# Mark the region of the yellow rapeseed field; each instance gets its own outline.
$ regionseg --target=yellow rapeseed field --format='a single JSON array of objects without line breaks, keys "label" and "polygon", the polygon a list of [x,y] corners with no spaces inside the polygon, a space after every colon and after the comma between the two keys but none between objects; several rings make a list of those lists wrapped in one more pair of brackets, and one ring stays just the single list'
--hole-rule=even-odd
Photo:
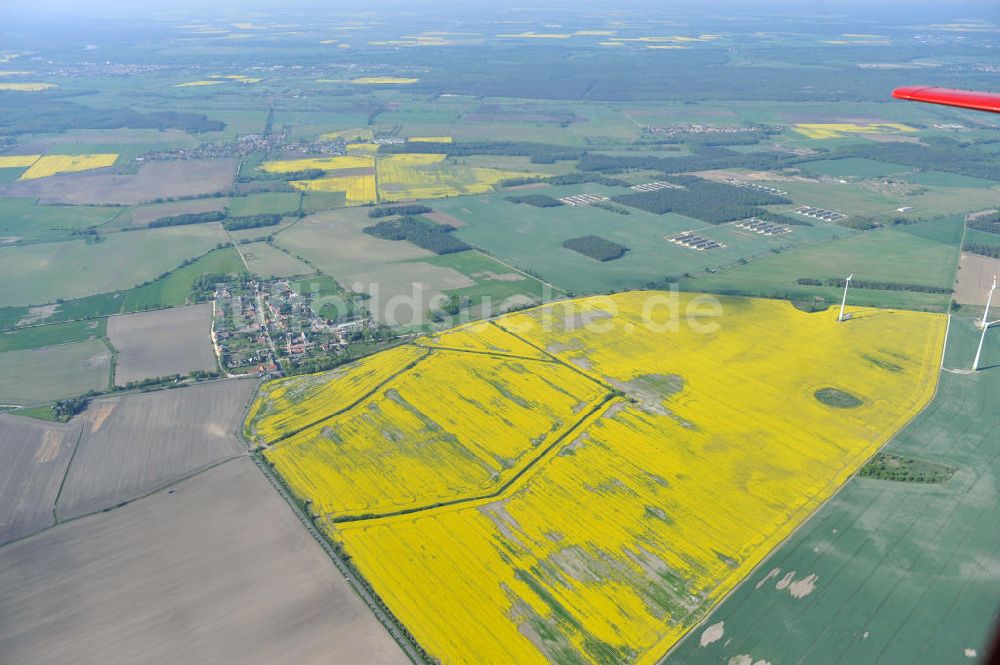
[{"label": "yellow rapeseed field", "polygon": [[251,440],[267,444],[274,443],[290,433],[348,406],[368,394],[380,384],[426,356],[429,352],[418,347],[405,345],[393,348],[354,364],[315,374],[282,378],[263,385],[248,417],[246,433]]},{"label": "yellow rapeseed field", "polygon": [[373,140],[374,134],[372,128],[358,128],[356,129],[348,129],[329,132],[320,135],[318,140],[325,141],[333,141],[339,139],[346,141],[369,141]]},{"label": "yellow rapeseed field", "polygon": [[423,507],[443,501],[477,496],[495,489],[515,475],[561,437],[586,409],[608,393],[603,385],[581,378],[571,369],[560,363],[435,349],[429,357],[386,384],[352,410],[320,422],[278,443],[264,453],[297,495],[310,499],[313,511],[323,518],[338,519]]},{"label": "yellow rapeseed field", "polygon": [[459,326],[440,334],[430,334],[414,341],[416,345],[440,348],[448,348],[502,354],[513,356],[548,359],[548,354],[518,337],[488,322],[478,321]]},{"label": "yellow rapeseed field", "polygon": [[532,31],[527,32],[503,34],[496,35],[497,38],[511,38],[534,39],[568,39],[573,36],[571,33],[539,33]]},{"label": "yellow rapeseed field", "polygon": [[117,162],[118,153],[97,153],[95,154],[65,155],[48,155],[42,156],[36,161],[20,176],[19,180],[28,180],[46,177],[58,174],[76,172],[112,166]]},{"label": "yellow rapeseed field", "polygon": [[31,92],[43,91],[49,89],[57,87],[56,84],[33,82],[28,83],[0,83],[0,90],[12,91]]},{"label": "yellow rapeseed field", "polygon": [[914,132],[918,130],[901,123],[868,123],[864,124],[846,123],[803,123],[794,125],[793,129],[797,132],[813,139],[825,139],[840,138],[847,134]]},{"label": "yellow rapeseed field", "polygon": [[0,156],[0,168],[25,168],[29,167],[37,161],[42,155],[20,155]]},{"label": "yellow rapeseed field", "polygon": [[[281,160],[263,162],[258,168],[268,173],[286,173],[310,169],[320,169],[328,173],[331,177],[290,182],[296,188],[307,191],[345,192],[348,205],[360,205],[376,202],[389,202],[414,199],[430,199],[489,192],[500,181],[508,178],[536,176],[540,174],[445,163],[446,155],[442,153],[423,153],[377,154],[378,145],[366,143],[349,143],[347,147],[349,154],[343,156]],[[327,140],[341,139],[350,140],[363,139],[360,130],[344,130],[320,136]],[[377,180],[374,174],[337,174],[338,171],[353,169],[373,169],[377,170]],[[443,140],[449,137],[423,137]]]},{"label": "yellow rapeseed field", "polygon": [[452,143],[454,139],[450,136],[415,136],[407,138],[407,142],[443,143]]},{"label": "yellow rapeseed field", "polygon": [[369,85],[380,85],[391,84],[395,85],[410,84],[417,82],[418,78],[383,76],[375,77],[361,77],[353,79],[350,82],[354,84]]},{"label": "yellow rapeseed field", "polygon": [[488,192],[500,181],[508,178],[537,176],[535,174],[444,163],[445,155],[432,153],[401,153],[377,157],[377,164],[380,200],[386,202],[414,199],[429,199]]},{"label": "yellow rapeseed field", "polygon": [[286,173],[311,169],[320,169],[326,171],[333,171],[346,169],[369,168],[375,166],[373,157],[365,155],[347,155],[343,156],[267,161],[260,164],[259,168],[269,173]]},{"label": "yellow rapeseed field", "polygon": [[348,143],[346,146],[346,150],[349,155],[373,155],[379,150],[379,145],[372,143]]},{"label": "yellow rapeseed field", "polygon": [[215,79],[210,80],[199,80],[177,84],[173,87],[198,87],[205,86],[218,85],[224,83],[224,80]]},{"label": "yellow rapeseed field", "polygon": [[363,205],[377,202],[376,181],[374,175],[354,175],[350,176],[338,176],[306,180],[291,181],[290,184],[296,188],[305,191],[330,192],[341,192],[345,194],[345,205],[350,206]]},{"label": "yellow rapeseed field", "polygon": [[[698,332],[682,321],[675,329],[666,308],[685,309],[698,296],[639,292],[559,303],[417,340],[417,345],[439,348],[354,407],[278,443],[264,453],[298,496],[307,501],[330,536],[341,544],[373,588],[428,652],[447,663],[654,662],[931,398],[946,324],[943,315],[858,308],[849,322],[836,323],[836,311],[807,314],[782,301],[724,298],[717,330]],[[816,398],[826,388],[854,398],[852,409]],[[260,411],[269,414],[300,407],[276,405]]]}]

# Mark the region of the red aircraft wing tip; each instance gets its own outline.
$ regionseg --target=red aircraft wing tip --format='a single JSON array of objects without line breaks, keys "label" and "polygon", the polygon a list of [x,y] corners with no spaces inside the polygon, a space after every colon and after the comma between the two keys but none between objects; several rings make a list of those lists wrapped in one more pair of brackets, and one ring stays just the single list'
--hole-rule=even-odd
[{"label": "red aircraft wing tip", "polygon": [[895,89],[892,93],[893,98],[938,104],[970,109],[1000,113],[1000,94],[975,91],[971,91],[925,86],[906,86]]}]

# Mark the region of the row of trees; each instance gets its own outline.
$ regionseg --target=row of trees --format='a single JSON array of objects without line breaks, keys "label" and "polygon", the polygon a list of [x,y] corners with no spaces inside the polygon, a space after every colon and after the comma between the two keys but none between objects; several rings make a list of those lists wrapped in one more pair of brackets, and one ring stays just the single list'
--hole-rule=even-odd
[{"label": "row of trees", "polygon": [[[940,294],[951,294],[951,288],[908,283],[888,282],[852,279],[851,283],[852,287],[860,289],[916,292]],[[796,280],[797,284],[811,286],[825,286],[843,288],[846,282],[845,278],[832,278],[822,279],[801,277]]]},{"label": "row of trees", "polygon": [[524,195],[511,195],[504,198],[511,203],[529,205],[540,208],[545,208],[558,207],[564,204],[560,201],[550,196],[542,194],[528,194]]},{"label": "row of trees", "polygon": [[994,258],[1000,258],[1000,245],[991,245],[980,243],[974,243],[968,242],[963,245],[963,251]]},{"label": "row of trees", "polygon": [[233,217],[228,218],[223,222],[223,226],[226,230],[230,231],[255,228],[278,225],[281,221],[282,215],[270,213],[249,216]]},{"label": "row of trees", "polygon": [[1000,234],[1000,213],[994,213],[987,216],[982,216],[967,222],[967,228],[996,234]]},{"label": "row of trees", "polygon": [[225,229],[230,231],[278,225],[281,220],[281,215],[268,213],[249,216],[229,217],[226,211],[209,211],[211,212],[188,213],[166,217],[155,220],[148,225],[149,228],[156,228],[216,222],[221,221]]},{"label": "row of trees", "polygon": [[149,223],[147,228],[156,228],[216,222],[226,219],[227,213],[224,211],[208,211],[210,212],[188,213],[159,218]]},{"label": "row of trees", "polygon": [[418,215],[433,212],[432,208],[425,205],[415,204],[404,205],[371,209],[368,213],[368,218],[379,218],[398,215]]}]

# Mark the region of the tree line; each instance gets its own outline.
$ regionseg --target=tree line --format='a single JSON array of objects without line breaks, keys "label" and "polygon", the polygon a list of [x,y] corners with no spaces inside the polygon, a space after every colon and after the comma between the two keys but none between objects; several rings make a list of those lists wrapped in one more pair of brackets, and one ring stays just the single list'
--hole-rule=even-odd
[{"label": "tree line", "polygon": [[404,205],[389,207],[375,208],[368,212],[368,218],[378,218],[397,215],[418,215],[433,212],[433,209],[425,205],[415,204]]},{"label": "tree line", "polygon": [[278,225],[281,220],[281,215],[269,213],[248,216],[228,217],[227,211],[209,211],[211,212],[189,213],[160,218],[149,223],[147,228],[157,228],[215,222],[221,221],[224,228],[229,231],[262,227]]},{"label": "tree line", "polygon": [[[851,279],[851,287],[861,289],[918,292],[922,293],[945,294],[951,293],[951,288],[908,283],[874,281]],[[843,288],[847,282],[845,278],[829,278],[823,279],[800,277],[796,281],[799,285],[814,286],[825,286]]]}]

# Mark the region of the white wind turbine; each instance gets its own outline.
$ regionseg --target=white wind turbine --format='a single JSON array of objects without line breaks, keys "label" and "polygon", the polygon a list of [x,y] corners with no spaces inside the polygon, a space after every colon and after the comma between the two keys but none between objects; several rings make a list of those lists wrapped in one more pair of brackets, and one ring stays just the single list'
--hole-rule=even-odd
[{"label": "white wind turbine", "polygon": [[980,322],[980,326],[982,330],[981,336],[972,367],[973,372],[978,371],[981,354],[986,334],[989,328],[994,325],[1000,323],[1000,320],[988,321],[988,315],[991,304],[992,296],[997,287],[997,279],[995,274],[993,282],[989,292],[986,305],[983,316]]},{"label": "white wind turbine", "polygon": [[846,279],[844,292],[841,306],[840,311],[838,318],[838,322],[844,321],[844,311],[846,303],[846,299],[849,286],[850,282],[854,275],[852,272]]}]

